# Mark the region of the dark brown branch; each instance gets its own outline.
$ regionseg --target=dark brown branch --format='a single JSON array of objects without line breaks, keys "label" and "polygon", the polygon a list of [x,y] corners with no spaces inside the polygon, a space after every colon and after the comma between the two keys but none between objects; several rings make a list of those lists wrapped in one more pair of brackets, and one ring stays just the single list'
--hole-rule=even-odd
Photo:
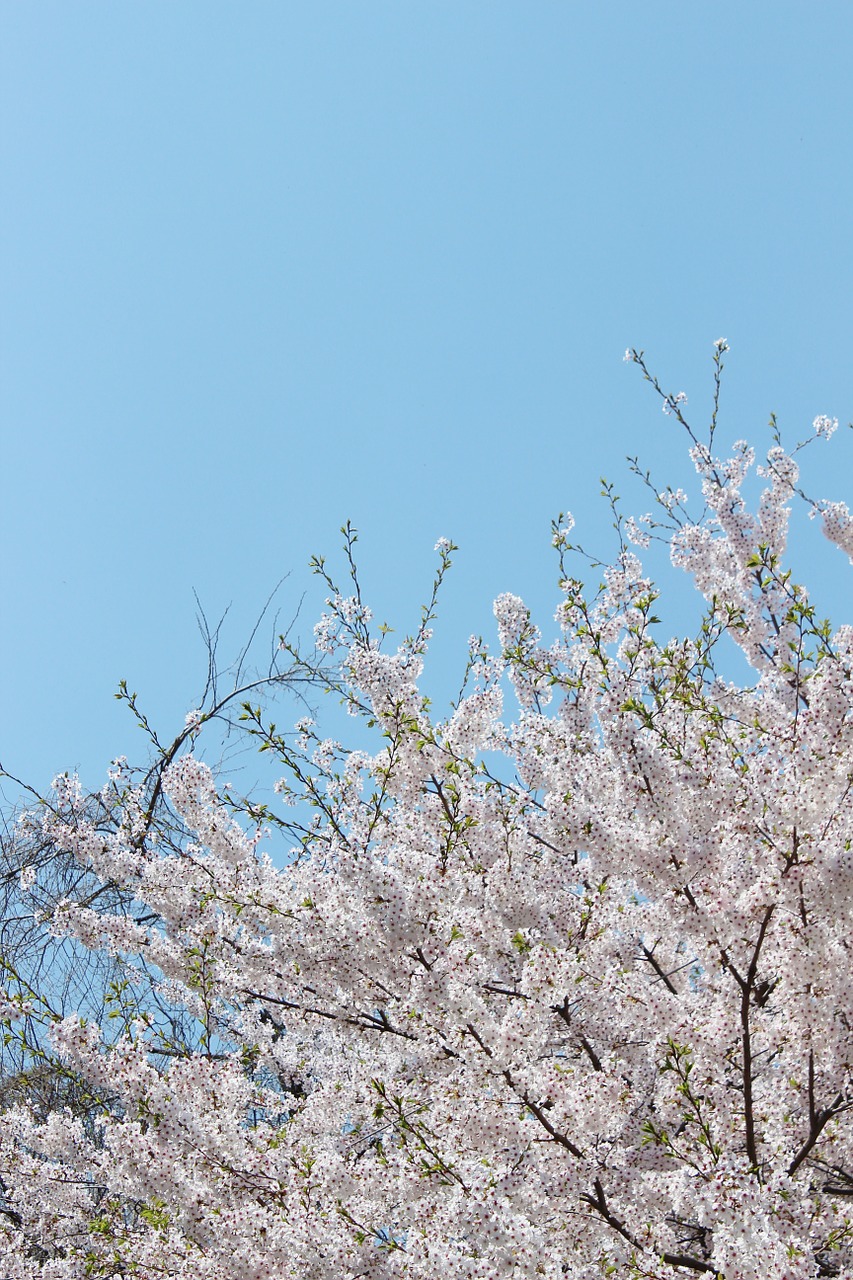
[{"label": "dark brown branch", "polygon": [[[595,1209],[606,1223],[624,1239],[641,1252],[645,1252],[644,1247],[638,1239],[608,1207],[606,1197],[600,1179],[596,1178],[594,1182],[595,1195],[583,1194],[580,1199]],[[720,1276],[715,1266],[691,1255],[665,1253],[659,1256],[667,1265],[717,1277]]]},{"label": "dark brown branch", "polygon": [[337,1013],[317,1007],[304,1005],[278,997],[247,990],[243,990],[242,994],[252,999],[284,1008],[338,1022],[363,1030],[375,1030],[388,1033],[414,1041],[417,1036],[393,1026],[383,1012],[379,1017],[369,1014],[359,1013],[355,1016],[349,1016],[341,1013]]},{"label": "dark brown branch", "polygon": [[[569,1138],[550,1123],[542,1108],[536,1103],[532,1101],[527,1091],[522,1092],[515,1083],[509,1070],[505,1069],[500,1073],[509,1087],[520,1099],[524,1105],[543,1127],[553,1141],[567,1150],[577,1159],[583,1159],[583,1153]],[[492,1050],[486,1045],[473,1025],[469,1022],[466,1029],[489,1059],[493,1057]]]},{"label": "dark brown branch", "polygon": [[521,1099],[524,1105],[537,1120],[554,1142],[561,1146],[577,1159],[583,1159],[583,1152],[564,1134],[551,1124],[543,1110],[537,1103],[533,1102],[526,1091],[521,1094],[512,1078],[508,1070],[502,1073],[508,1084]]},{"label": "dark brown branch", "polygon": [[808,1071],[809,1117],[810,1123],[809,1132],[802,1146],[787,1170],[788,1176],[792,1176],[807,1157],[813,1148],[826,1124],[839,1109],[844,1100],[844,1094],[840,1091],[828,1107],[818,1109],[815,1104],[814,1050],[809,1049]]},{"label": "dark brown branch", "polygon": [[653,954],[653,950],[651,950],[641,943],[640,947],[644,956],[652,966],[659,977],[670,992],[675,995],[679,994],[676,988]]},{"label": "dark brown branch", "polygon": [[774,904],[766,908],[746,976],[741,976],[724,951],[721,957],[725,966],[733,976],[741,991],[740,1015],[742,1050],[742,1072],[747,1155],[753,1169],[758,1173],[759,1165],[755,1127],[753,1091],[753,1052],[750,1014],[752,997],[755,987],[760,954],[769,924],[774,911]]},{"label": "dark brown branch", "polygon": [[602,1071],[603,1067],[601,1061],[585,1036],[581,1035],[579,1039],[579,1043],[589,1058],[593,1066],[596,1071]]},{"label": "dark brown branch", "polygon": [[[600,1059],[588,1040],[583,1034],[579,1034],[579,1042],[581,1047],[587,1055],[593,1067],[597,1072],[604,1070]],[[552,1006],[552,1011],[562,1018],[566,1025],[572,1027],[569,1006],[568,996],[566,996],[562,1005],[558,1006]]]}]

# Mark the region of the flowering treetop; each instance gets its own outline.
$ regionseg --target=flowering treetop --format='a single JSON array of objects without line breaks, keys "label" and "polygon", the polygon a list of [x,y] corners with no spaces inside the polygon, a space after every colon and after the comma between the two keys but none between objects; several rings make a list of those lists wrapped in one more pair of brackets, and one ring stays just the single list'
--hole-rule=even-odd
[{"label": "flowering treetop", "polygon": [[[472,639],[464,691],[448,719],[436,720],[418,688],[438,589],[455,547],[442,539],[435,590],[415,636],[386,653],[362,599],[348,533],[353,590],[345,595],[332,580],[317,645],[341,664],[334,685],[381,736],[372,755],[320,738],[311,719],[282,734],[255,703],[245,703],[245,729],[282,762],[277,801],[236,812],[203,762],[176,751],[161,776],[185,836],[166,847],[152,825],[150,794],[119,767],[103,796],[113,824],[94,819],[77,782],[63,778],[43,820],[51,840],[124,895],[123,910],[66,902],[52,927],[121,961],[125,979],[108,1025],[53,1017],[46,998],[11,983],[0,1011],[12,1036],[21,1016],[44,1018],[63,1069],[92,1088],[89,1111],[8,1110],[0,1136],[4,1273],[16,1280],[106,1275],[244,1280],[290,1276],[301,1280],[670,1277],[704,1275],[732,1280],[789,1280],[853,1274],[853,1104],[850,929],[853,886],[853,626],[830,631],[783,565],[791,498],[801,492],[797,462],[776,437],[759,474],[765,485],[755,511],[742,495],[755,455],[742,443],[724,460],[714,452],[723,340],[715,345],[715,406],[707,442],[693,435],[682,396],[665,396],[637,350],[629,353],[689,435],[705,511],[690,519],[681,489],[661,493],[658,517],[625,523],[619,554],[592,595],[568,570],[572,518],[555,520],[553,538],[562,565],[558,639],[547,646],[521,599],[505,594],[495,603],[499,649]],[[651,537],[664,538],[707,602],[697,636],[661,644],[654,633],[656,592],[636,554]],[[828,537],[853,558],[853,519],[843,503],[810,503]],[[748,688],[722,678],[714,658],[725,635],[737,643],[755,674]],[[293,861],[278,870],[264,853],[265,825],[290,833]],[[818,417],[812,435],[828,437],[835,423]]]}]

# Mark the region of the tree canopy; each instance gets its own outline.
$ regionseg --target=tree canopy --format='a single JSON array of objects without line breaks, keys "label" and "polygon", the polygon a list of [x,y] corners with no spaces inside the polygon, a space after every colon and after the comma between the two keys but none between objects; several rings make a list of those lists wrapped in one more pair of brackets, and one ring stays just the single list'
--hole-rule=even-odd
[{"label": "tree canopy", "polygon": [[[283,646],[305,678],[321,677],[375,733],[375,750],[348,750],[304,716],[291,733],[275,726],[263,701],[243,699],[242,727],[278,764],[276,794],[240,804],[192,750],[208,714],[201,710],[157,769],[141,778],[120,761],[96,805],[76,778],[61,776],[38,814],[38,837],[105,892],[59,895],[49,921],[53,935],[111,963],[111,986],[99,1021],[62,1008],[10,969],[0,1009],[9,1046],[27,1037],[75,1087],[39,1108],[22,1086],[0,1096],[0,1224],[5,1274],[18,1280],[110,1275],[197,1280],[395,1280],[716,1276],[717,1280],[792,1280],[853,1274],[851,915],[853,894],[853,626],[824,624],[784,563],[791,501],[806,502],[832,541],[853,558],[853,519],[845,505],[808,498],[794,454],[777,436],[758,470],[763,489],[753,510],[743,493],[756,456],[742,441],[723,459],[714,446],[724,342],[716,343],[714,415],[702,439],[687,420],[683,396],[664,394],[638,350],[628,352],[687,435],[701,496],[663,488],[653,514],[619,523],[619,552],[591,590],[576,576],[571,516],[556,519],[552,538],[560,559],[559,638],[548,644],[520,598],[496,600],[497,647],[472,638],[462,693],[447,718],[436,718],[420,688],[438,591],[456,548],[442,538],[434,590],[417,631],[394,650],[373,620],[357,579],[352,530],[346,534],[351,586],[342,589],[320,559],[329,594],[312,661]],[[704,598],[704,618],[694,637],[661,641],[641,551],[657,537]],[[726,678],[717,657],[727,638],[738,645],[754,676],[741,686]],[[276,867],[264,849],[271,826],[290,842],[288,865]],[[837,423],[816,418],[811,438],[830,436]]]}]

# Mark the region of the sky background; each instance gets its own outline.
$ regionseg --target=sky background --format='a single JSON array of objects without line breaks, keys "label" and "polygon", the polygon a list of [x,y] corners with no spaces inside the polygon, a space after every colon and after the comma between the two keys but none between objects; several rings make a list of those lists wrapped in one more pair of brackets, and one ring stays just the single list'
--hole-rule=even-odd
[{"label": "sky background", "polygon": [[[0,422],[3,464],[0,665],[0,762],[38,788],[73,765],[96,787],[114,755],[139,756],[144,743],[112,693],[125,677],[165,738],[179,730],[203,683],[207,658],[195,624],[195,591],[212,622],[230,605],[221,645],[223,661],[238,651],[274,585],[283,623],[303,604],[294,632],[309,640],[325,594],[307,566],[314,551],[341,567],[339,526],[348,518],[359,528],[362,587],[376,614],[403,633],[416,627],[443,535],[461,545],[442,603],[427,684],[439,704],[455,694],[470,632],[496,639],[490,603],[503,590],[521,595],[547,627],[558,601],[550,519],[570,508],[580,540],[602,554],[613,550],[597,478],[613,478],[629,512],[649,510],[648,497],[628,478],[624,455],[637,453],[661,480],[689,486],[684,440],[622,352],[639,346],[670,391],[686,390],[697,426],[708,417],[714,339],[730,340],[719,443],[745,436],[764,447],[771,410],[791,443],[804,435],[816,413],[853,419],[851,213],[853,205],[853,7],[848,3],[596,3],[492,0],[232,3],[0,0]],[[835,622],[850,620],[850,565],[801,519],[792,559]],[[853,500],[853,448],[842,434],[805,457],[805,486],[816,495]],[[689,610],[689,582],[670,580],[664,613],[676,631]],[[262,659],[272,622],[259,635]]]}]

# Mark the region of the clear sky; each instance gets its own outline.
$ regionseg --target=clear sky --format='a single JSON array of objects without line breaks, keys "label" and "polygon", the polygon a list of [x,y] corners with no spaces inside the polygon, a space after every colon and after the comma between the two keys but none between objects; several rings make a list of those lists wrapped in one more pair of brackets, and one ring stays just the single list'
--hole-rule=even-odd
[{"label": "clear sky", "polygon": [[[794,441],[818,413],[853,419],[851,208],[853,204],[853,9],[848,0],[818,3],[500,0],[251,0],[102,0],[0,1],[0,323],[2,327],[2,631],[0,635],[0,761],[42,788],[58,770],[76,765],[98,786],[110,757],[140,754],[140,736],[111,695],[125,676],[166,737],[181,725],[203,682],[205,656],[195,628],[193,588],[213,620],[231,603],[222,654],[237,648],[276,581],[283,618],[305,597],[299,628],[308,637],[324,596],[306,566],[312,551],[335,558],[345,518],[359,526],[363,585],[378,614],[405,633],[429,588],[439,535],[461,544],[440,617],[432,688],[453,694],[470,632],[494,633],[490,602],[501,590],[520,593],[546,622],[557,604],[550,518],[571,508],[582,540],[606,550],[607,517],[596,494],[602,472],[616,481],[630,511],[650,505],[625,478],[624,455],[638,453],[662,479],[686,480],[683,442],[622,352],[642,346],[670,390],[685,390],[698,420],[708,413],[713,340],[731,342],[720,437],[764,440],[771,410]],[[807,526],[802,561],[838,621],[849,618],[850,566]],[[838,437],[807,462],[811,489],[853,503],[853,450]]]}]

